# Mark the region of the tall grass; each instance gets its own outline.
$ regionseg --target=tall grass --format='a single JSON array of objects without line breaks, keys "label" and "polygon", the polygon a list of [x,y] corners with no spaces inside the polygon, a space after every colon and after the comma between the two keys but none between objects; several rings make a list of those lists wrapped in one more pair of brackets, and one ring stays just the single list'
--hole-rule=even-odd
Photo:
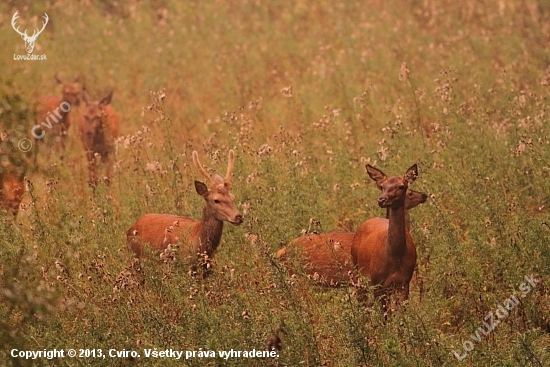
[{"label": "tall grass", "polygon": [[[182,361],[143,359],[70,359],[26,361],[9,357],[10,349],[96,348],[140,351],[146,348],[189,350],[264,350],[279,325],[282,348],[277,359],[187,359],[183,365],[393,366],[432,365],[548,365],[550,361],[550,248],[550,169],[548,104],[550,77],[548,1],[370,1],[366,2],[300,1],[292,3],[245,1],[233,3],[154,0],[139,2],[11,1],[0,5],[1,83],[2,161],[20,167],[30,159],[13,148],[34,124],[31,105],[37,96],[58,93],[54,73],[70,79],[82,74],[93,99],[114,88],[113,107],[122,115],[122,135],[117,142],[115,175],[110,186],[89,187],[83,151],[73,122],[64,161],[48,155],[38,141],[36,165],[28,163],[21,169],[29,180],[19,216],[0,221],[0,342],[0,356],[6,365],[175,364]],[[412,236],[417,246],[418,263],[407,304],[385,322],[382,314],[357,302],[356,288],[323,290],[302,277],[290,277],[271,254],[303,231],[353,230],[367,218],[384,215],[375,202],[379,191],[366,180],[366,162],[394,176],[416,162],[421,173],[413,188],[430,194],[428,202],[412,211]],[[153,257],[136,262],[124,245],[125,230],[143,213],[175,213],[200,219],[203,202],[192,187],[200,176],[191,163],[191,150],[198,150],[205,165],[222,171],[228,148],[237,152],[232,191],[246,222],[237,228],[226,224],[210,277],[190,277],[188,265],[177,262],[160,263]],[[481,339],[460,363],[451,351],[463,352],[463,343],[506,298],[532,273],[541,281],[494,331]],[[19,9],[22,28],[32,29],[46,11],[51,21],[39,37],[34,52],[47,54],[48,61],[12,61],[12,55],[25,53],[21,38],[10,28],[11,15]]]}]

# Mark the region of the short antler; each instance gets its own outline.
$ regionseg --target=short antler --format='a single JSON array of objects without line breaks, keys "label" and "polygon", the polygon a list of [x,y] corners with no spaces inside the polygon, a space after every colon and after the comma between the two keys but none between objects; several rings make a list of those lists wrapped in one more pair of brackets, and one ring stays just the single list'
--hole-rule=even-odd
[{"label": "short antler", "polygon": [[214,183],[213,179],[212,178],[206,171],[202,165],[199,160],[197,151],[193,151],[192,154],[193,162],[196,167],[201,173],[205,178],[207,178],[210,183]]},{"label": "short antler", "polygon": [[226,184],[229,184],[230,183],[233,170],[234,162],[234,152],[233,150],[229,150],[228,157],[228,166],[226,175],[224,180]]}]

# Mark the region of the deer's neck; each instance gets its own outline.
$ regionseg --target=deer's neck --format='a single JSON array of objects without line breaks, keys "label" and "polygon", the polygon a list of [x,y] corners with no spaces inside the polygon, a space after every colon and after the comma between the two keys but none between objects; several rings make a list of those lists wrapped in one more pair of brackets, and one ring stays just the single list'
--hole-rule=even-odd
[{"label": "deer's neck", "polygon": [[[57,109],[56,110],[55,114],[57,114],[61,115],[61,119],[64,119],[69,113],[72,107],[72,106],[69,101],[62,97],[61,100],[61,101]],[[67,109],[66,113],[61,107],[61,106],[63,103],[67,103],[71,108]]]},{"label": "deer's neck", "polygon": [[211,256],[219,245],[222,233],[223,227],[223,221],[216,219],[213,212],[206,206],[203,211],[203,217],[201,221],[199,233],[199,249],[200,253],[206,252],[207,255]]},{"label": "deer's neck", "polygon": [[57,115],[58,113],[61,117],[61,119],[63,119],[69,114],[70,110],[69,110],[66,112],[65,112],[59,108],[56,113]]},{"label": "deer's neck", "polygon": [[[410,218],[409,211],[405,209],[405,227],[409,232],[410,230]],[[389,219],[389,214],[390,210],[391,209],[387,208],[386,219]]]},{"label": "deer's neck", "polygon": [[406,249],[406,212],[405,208],[402,206],[398,208],[392,208],[388,209],[388,216],[389,222],[387,242],[387,249],[389,254],[394,255],[399,255],[404,253]]}]

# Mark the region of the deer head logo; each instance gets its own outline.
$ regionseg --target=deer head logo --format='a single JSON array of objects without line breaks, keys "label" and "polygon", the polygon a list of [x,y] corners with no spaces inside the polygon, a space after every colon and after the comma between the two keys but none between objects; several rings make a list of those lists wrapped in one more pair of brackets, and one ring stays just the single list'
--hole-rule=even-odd
[{"label": "deer head logo", "polygon": [[43,25],[41,30],[39,31],[35,29],[32,36],[27,35],[27,29],[23,32],[19,31],[19,27],[16,27],[16,20],[19,16],[18,15],[18,11],[16,11],[12,18],[11,24],[14,30],[19,34],[20,34],[24,41],[27,53],[32,53],[34,48],[35,42],[37,38],[45,28],[47,24],[49,19],[46,13],[44,15],[44,20]]}]

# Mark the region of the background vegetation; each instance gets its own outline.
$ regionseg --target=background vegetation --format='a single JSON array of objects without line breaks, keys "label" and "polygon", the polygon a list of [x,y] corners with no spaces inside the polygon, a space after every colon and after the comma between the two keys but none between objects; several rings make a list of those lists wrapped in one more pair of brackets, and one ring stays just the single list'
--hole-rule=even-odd
[{"label": "background vegetation", "polygon": [[[60,95],[54,73],[69,81],[81,74],[91,95],[98,99],[114,88],[113,106],[122,116],[122,136],[117,142],[116,173],[111,186],[88,187],[84,154],[73,124],[64,161],[38,143],[33,149],[36,165],[15,149],[3,148],[29,179],[21,210],[14,223],[8,215],[0,224],[0,359],[7,365],[160,365],[183,364],[165,359],[69,359],[26,361],[8,357],[10,349],[33,350],[69,348],[215,350],[265,350],[272,334],[283,321],[282,346],[279,359],[189,359],[183,365],[380,366],[546,366],[550,364],[550,150],[549,90],[550,78],[550,2],[546,0],[378,1],[199,1],[11,0],[0,4],[0,72],[2,141],[12,147],[21,137],[30,137],[33,99],[44,94]],[[412,188],[429,193],[429,201],[412,212],[412,235],[417,246],[418,262],[408,304],[384,323],[381,314],[357,302],[354,288],[323,290],[302,277],[290,278],[270,254],[303,231],[351,230],[368,218],[385,215],[376,205],[378,190],[366,176],[364,164],[374,164],[390,175],[402,174],[413,163],[418,163],[421,175]],[[234,148],[237,156],[232,190],[246,222],[238,228],[227,225],[209,278],[189,277],[186,264],[158,262],[154,258],[135,263],[124,245],[124,232],[142,213],[175,213],[200,218],[203,203],[192,187],[200,175],[191,164],[191,150],[198,150],[203,163],[224,173],[228,148]],[[508,298],[531,273],[542,281],[461,363],[454,357],[497,304]],[[10,20],[17,9],[24,29],[39,26],[43,11],[51,18],[33,53],[47,55],[47,61],[14,61],[11,54],[25,54],[23,40],[11,29]],[[76,107],[73,123],[83,110]]]}]

